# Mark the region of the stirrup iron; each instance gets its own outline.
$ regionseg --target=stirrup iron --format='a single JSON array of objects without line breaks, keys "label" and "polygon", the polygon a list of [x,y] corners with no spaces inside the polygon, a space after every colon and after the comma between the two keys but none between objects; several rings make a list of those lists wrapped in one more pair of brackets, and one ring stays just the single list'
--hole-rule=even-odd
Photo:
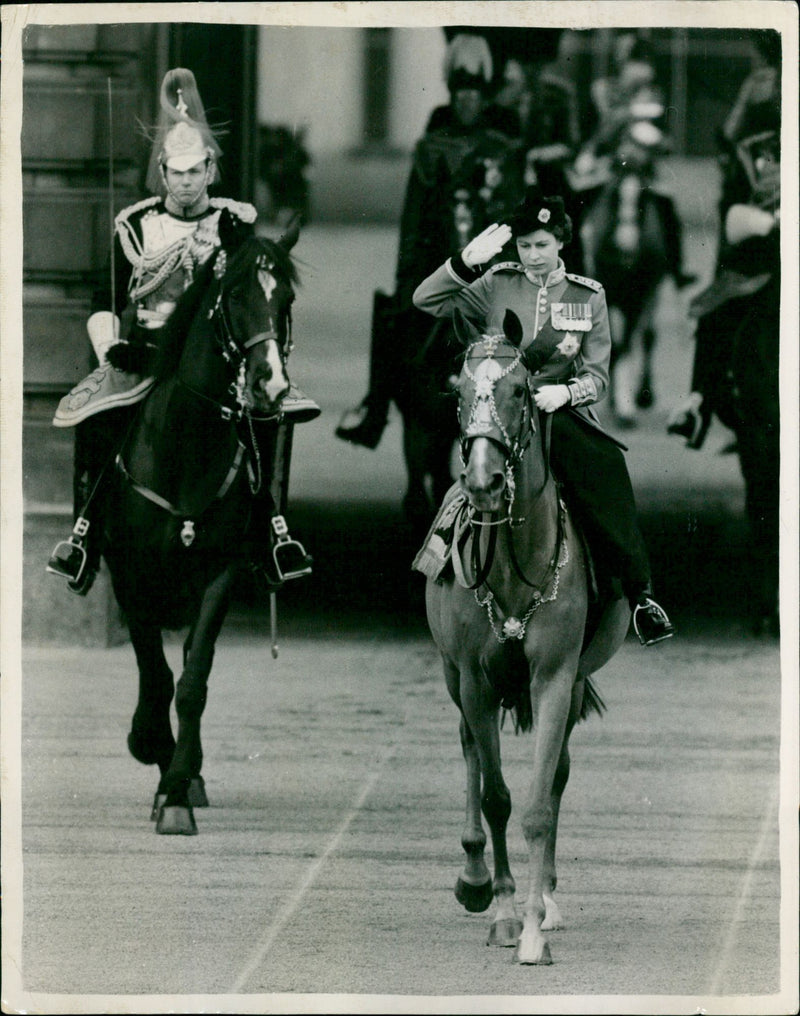
[{"label": "stirrup iron", "polygon": [[274,515],[271,521],[272,528],[276,538],[272,553],[273,559],[277,573],[281,581],[285,581],[302,577],[312,573],[312,561],[302,544],[297,540],[289,536],[288,527],[283,515]]},{"label": "stirrup iron", "polygon": [[[68,539],[60,541],[56,546],[46,567],[46,572],[66,579],[75,586],[79,586],[85,576],[87,568],[87,554],[84,543],[90,527],[89,520],[79,515],[75,522],[72,533]],[[63,571],[57,569],[51,564],[54,560],[66,562],[75,551],[79,552],[81,559],[77,575],[73,577]],[[60,554],[63,547],[67,553]]]}]

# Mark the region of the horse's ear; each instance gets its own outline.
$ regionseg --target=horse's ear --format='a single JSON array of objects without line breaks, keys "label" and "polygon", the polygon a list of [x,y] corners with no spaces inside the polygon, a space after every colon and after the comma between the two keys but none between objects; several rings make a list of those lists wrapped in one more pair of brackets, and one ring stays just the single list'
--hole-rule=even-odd
[{"label": "horse's ear", "polygon": [[465,315],[460,308],[456,307],[453,312],[453,323],[455,334],[460,343],[465,347],[469,345],[476,337],[478,330],[474,323]]},{"label": "horse's ear", "polygon": [[288,254],[295,245],[299,237],[301,221],[301,216],[297,213],[289,223],[289,225],[278,241],[278,243]]},{"label": "horse's ear", "polygon": [[514,346],[519,347],[521,343],[523,335],[523,331],[521,321],[514,311],[507,307],[503,322],[503,330],[506,337]]}]

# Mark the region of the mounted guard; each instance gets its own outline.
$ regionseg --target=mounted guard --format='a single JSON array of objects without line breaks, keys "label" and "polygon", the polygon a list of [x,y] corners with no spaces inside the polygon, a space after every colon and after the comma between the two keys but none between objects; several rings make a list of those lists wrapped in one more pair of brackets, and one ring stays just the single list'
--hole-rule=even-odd
[{"label": "mounted guard", "polygon": [[[110,273],[94,294],[87,330],[99,366],[61,400],[53,421],[54,427],[75,427],[74,487],[74,527],[69,539],[57,544],[46,570],[67,579],[70,591],[86,596],[99,570],[107,478],[132,419],[133,410],[152,390],[163,325],[169,320],[180,296],[188,289],[198,270],[217,254],[215,271],[224,272],[225,259],[255,234],[256,210],[252,205],[220,197],[209,197],[208,189],[218,181],[221,150],[214,132],[209,126],[192,71],[178,67],[167,72],[161,86],[159,123],[155,129],[146,187],[155,195],[122,210],[115,218]],[[273,469],[284,473],[272,476],[254,496],[251,559],[272,590],[288,578],[310,573],[310,561],[301,545],[289,537],[281,512],[280,493],[286,490],[293,425],[318,417],[320,407],[293,385],[283,397],[278,415],[250,426],[253,460],[273,461]],[[277,444],[285,450],[283,456],[265,455],[260,449]]]}]

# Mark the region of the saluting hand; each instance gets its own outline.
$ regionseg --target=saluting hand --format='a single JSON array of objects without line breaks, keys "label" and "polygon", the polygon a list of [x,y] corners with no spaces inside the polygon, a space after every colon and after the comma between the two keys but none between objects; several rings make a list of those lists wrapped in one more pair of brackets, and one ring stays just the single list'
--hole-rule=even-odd
[{"label": "saluting hand", "polygon": [[540,388],[534,395],[534,400],[538,409],[550,414],[570,402],[570,394],[568,386],[560,384],[558,385],[547,385]]},{"label": "saluting hand", "polygon": [[462,252],[462,259],[468,268],[473,268],[477,265],[484,264],[499,253],[510,239],[512,234],[510,227],[504,224],[493,223],[472,239]]}]

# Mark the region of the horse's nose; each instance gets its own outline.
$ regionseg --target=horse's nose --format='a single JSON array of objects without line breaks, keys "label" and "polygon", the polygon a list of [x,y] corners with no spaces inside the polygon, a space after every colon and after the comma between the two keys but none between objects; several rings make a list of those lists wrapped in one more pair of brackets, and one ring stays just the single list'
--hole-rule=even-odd
[{"label": "horse's nose", "polygon": [[462,488],[466,493],[472,505],[480,510],[490,511],[496,510],[499,505],[501,497],[505,489],[505,476],[503,471],[499,469],[486,470],[471,463],[460,474],[460,483]]},{"label": "horse's nose", "polygon": [[261,378],[258,383],[258,389],[267,403],[273,406],[277,406],[285,397],[289,393],[290,387],[288,380],[285,376],[278,378],[272,377]]}]

